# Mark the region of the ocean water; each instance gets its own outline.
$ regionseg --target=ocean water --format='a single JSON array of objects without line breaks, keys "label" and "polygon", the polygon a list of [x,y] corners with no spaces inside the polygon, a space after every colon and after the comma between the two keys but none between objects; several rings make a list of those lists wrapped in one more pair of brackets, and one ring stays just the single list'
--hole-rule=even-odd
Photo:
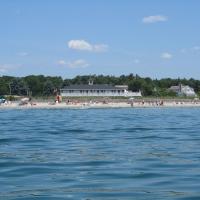
[{"label": "ocean water", "polygon": [[0,110],[0,200],[20,199],[27,200],[31,199],[44,200],[55,199],[108,200],[200,200],[200,108],[175,108],[135,109],[127,108],[125,109],[82,109],[78,110],[63,109],[51,110],[45,109],[25,110]]}]

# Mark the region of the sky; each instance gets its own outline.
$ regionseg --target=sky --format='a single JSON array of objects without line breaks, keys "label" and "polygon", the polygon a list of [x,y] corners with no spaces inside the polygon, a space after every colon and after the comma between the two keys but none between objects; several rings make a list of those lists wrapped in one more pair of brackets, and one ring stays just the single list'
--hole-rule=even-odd
[{"label": "sky", "polygon": [[122,74],[137,74],[143,77],[159,78],[164,78],[168,77],[175,78],[193,78],[200,79],[200,0],[170,0],[166,1],[160,0],[72,0],[36,0],[32,1],[22,0],[0,0],[0,76],[7,75],[15,76],[40,75],[61,76],[64,78],[71,78],[77,75],[101,74],[118,76]]}]

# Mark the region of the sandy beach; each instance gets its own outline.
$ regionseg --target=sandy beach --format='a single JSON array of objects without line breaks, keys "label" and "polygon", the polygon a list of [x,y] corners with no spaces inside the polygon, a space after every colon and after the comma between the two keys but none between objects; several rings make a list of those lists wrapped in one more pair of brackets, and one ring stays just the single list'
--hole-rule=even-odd
[{"label": "sandy beach", "polygon": [[29,102],[25,104],[21,105],[20,102],[8,102],[0,105],[0,109],[60,109],[58,108],[67,109],[79,109],[100,108],[151,108],[172,107],[200,107],[200,101],[172,101],[174,100],[169,101],[165,101],[161,100],[163,101],[139,101],[133,102],[135,101],[129,102],[125,102],[127,101],[121,102],[107,102],[109,103],[101,102],[69,102],[71,103],[64,102],[58,103],[34,101],[36,102]]}]

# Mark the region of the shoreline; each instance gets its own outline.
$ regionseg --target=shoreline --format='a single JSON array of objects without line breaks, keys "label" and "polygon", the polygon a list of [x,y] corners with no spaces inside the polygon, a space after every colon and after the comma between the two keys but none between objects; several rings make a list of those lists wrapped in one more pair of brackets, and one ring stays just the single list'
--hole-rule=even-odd
[{"label": "shoreline", "polygon": [[21,106],[19,102],[13,102],[5,104],[1,104],[0,106],[0,110],[5,109],[77,109],[106,108],[185,108],[190,107],[195,108],[199,107],[200,109],[200,102],[177,102],[171,101],[163,102],[147,102],[141,101],[139,102],[111,102],[107,103],[97,102],[99,103],[91,102],[83,102],[63,103],[65,102],[60,103],[44,102],[39,102],[29,103],[22,105]]}]

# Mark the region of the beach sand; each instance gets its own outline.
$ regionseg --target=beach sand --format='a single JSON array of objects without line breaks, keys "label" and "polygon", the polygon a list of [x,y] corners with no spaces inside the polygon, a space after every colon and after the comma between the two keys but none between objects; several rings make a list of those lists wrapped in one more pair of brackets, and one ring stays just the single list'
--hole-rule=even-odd
[{"label": "beach sand", "polygon": [[37,102],[28,103],[20,106],[20,102],[13,102],[5,103],[0,105],[0,109],[57,109],[61,108],[63,109],[67,108],[72,109],[77,109],[98,108],[150,108],[171,107],[200,107],[200,101],[175,101],[171,100],[173,101],[150,101],[144,102],[146,101],[141,101],[133,102],[135,101],[129,102],[110,102],[106,103],[102,102],[75,102],[67,103],[63,102],[61,103],[43,102],[35,101]]}]

